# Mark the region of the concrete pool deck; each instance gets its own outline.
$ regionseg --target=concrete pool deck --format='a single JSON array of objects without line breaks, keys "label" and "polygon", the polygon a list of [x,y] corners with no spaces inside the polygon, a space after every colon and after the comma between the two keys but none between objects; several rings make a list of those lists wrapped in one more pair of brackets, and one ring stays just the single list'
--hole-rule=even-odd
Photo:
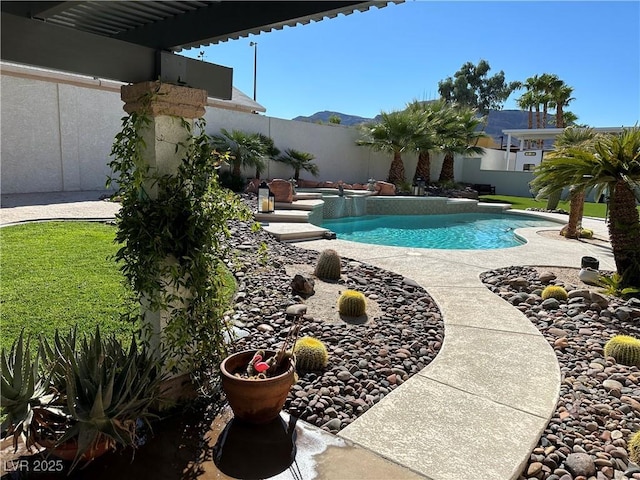
[{"label": "concrete pool deck", "polygon": [[[431,364],[397,388],[340,433],[339,437],[355,447],[345,450],[327,448],[315,456],[316,467],[309,478],[368,480],[409,478],[437,480],[515,480],[555,409],[560,385],[560,372],[554,352],[544,338],[522,313],[488,290],[479,279],[480,272],[515,265],[535,265],[579,267],[581,256],[597,257],[603,270],[615,270],[611,248],[583,242],[560,241],[536,234],[538,227],[517,230],[529,241],[526,245],[498,250],[440,250],[366,245],[338,240],[316,240],[299,243],[300,247],[321,250],[332,248],[344,256],[392,271],[412,279],[426,289],[441,309],[445,325],[445,339],[442,349]],[[96,193],[82,192],[75,194],[3,196],[0,223],[4,225],[28,221],[54,219],[110,219],[117,213],[118,204],[98,200]],[[609,238],[604,220],[585,219],[583,223],[601,238]],[[211,473],[200,478],[229,478]]]}]

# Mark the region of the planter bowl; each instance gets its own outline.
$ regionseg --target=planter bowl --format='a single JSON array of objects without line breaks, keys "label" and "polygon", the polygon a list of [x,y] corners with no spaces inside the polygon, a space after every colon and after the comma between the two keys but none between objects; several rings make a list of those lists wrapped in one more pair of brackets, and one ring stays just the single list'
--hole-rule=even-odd
[{"label": "planter bowl", "polygon": [[[221,363],[221,373],[222,387],[226,395],[229,404],[236,418],[248,423],[259,424],[267,423],[275,419],[281,411],[291,387],[295,382],[295,365],[291,359],[284,360],[283,373],[276,376],[264,379],[241,378],[234,375],[234,372],[243,372],[255,353],[255,349],[232,354]],[[269,350],[265,351],[267,357],[275,355],[276,351]]]},{"label": "planter bowl", "polygon": [[[70,440],[62,444],[56,446],[56,441],[45,439],[38,439],[37,443],[46,449],[54,457],[67,461],[75,461],[78,451],[78,445],[76,440]],[[110,450],[110,444],[108,440],[103,439],[86,450],[80,459],[83,462],[90,462],[102,456]]]}]

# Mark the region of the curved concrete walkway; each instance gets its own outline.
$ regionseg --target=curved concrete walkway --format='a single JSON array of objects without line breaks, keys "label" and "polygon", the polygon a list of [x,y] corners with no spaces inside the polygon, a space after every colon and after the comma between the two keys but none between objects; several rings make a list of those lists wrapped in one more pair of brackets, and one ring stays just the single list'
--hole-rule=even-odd
[{"label": "curved concrete walkway", "polygon": [[[440,250],[375,246],[337,240],[322,240],[299,243],[300,247],[321,250],[332,247],[342,255],[398,273],[416,281],[429,292],[441,309],[445,324],[445,339],[442,349],[433,362],[395,390],[339,434],[376,455],[362,458],[350,450],[349,458],[327,456],[339,478],[372,479],[413,478],[408,471],[404,473],[376,460],[378,454],[430,480],[507,480],[516,478],[555,409],[560,385],[560,373],[554,352],[544,338],[522,313],[491,292],[480,282],[479,274],[487,270],[514,265],[539,265],[579,267],[582,255],[599,258],[601,269],[615,270],[611,249],[580,242],[564,242],[537,235],[535,227],[517,231],[529,241],[526,245],[501,250]],[[79,192],[74,194],[45,194],[2,196],[1,225],[41,219],[112,219],[119,205],[99,200],[101,192]],[[608,237],[604,221],[585,219],[584,224],[602,238]]]},{"label": "curved concrete walkway", "polygon": [[[374,246],[338,240],[323,240],[300,243],[301,247],[320,250],[331,247],[342,255],[401,274],[414,280],[429,292],[442,311],[445,324],[444,346],[433,362],[395,390],[345,429],[339,435],[434,480],[504,480],[517,478],[555,409],[561,381],[559,367],[553,350],[541,334],[521,312],[488,290],[480,281],[479,274],[487,270],[516,265],[539,265],[579,267],[582,255],[599,258],[601,269],[615,269],[611,250],[582,242],[566,242],[539,236],[535,227],[516,231],[529,240],[525,246],[496,250],[443,250]],[[608,238],[604,221],[585,219],[584,226],[595,230],[598,236]]]}]

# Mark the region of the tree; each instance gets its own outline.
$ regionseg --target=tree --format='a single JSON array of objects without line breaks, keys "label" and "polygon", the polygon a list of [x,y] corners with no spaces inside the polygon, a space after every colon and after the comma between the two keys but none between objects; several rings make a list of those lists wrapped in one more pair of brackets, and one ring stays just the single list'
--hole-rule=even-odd
[{"label": "tree", "polygon": [[440,182],[455,181],[454,176],[454,158],[455,154],[466,156],[475,154],[480,155],[484,154],[484,149],[477,146],[477,141],[481,138],[488,137],[485,133],[479,129],[485,118],[477,116],[476,110],[463,107],[454,107],[454,113],[450,122],[447,122],[446,127],[440,135],[440,148],[445,154],[439,179]]},{"label": "tree", "polygon": [[452,103],[476,109],[483,115],[487,115],[490,110],[500,110],[504,102],[514,90],[520,88],[520,82],[506,82],[503,70],[492,76],[487,76],[491,68],[487,61],[481,59],[476,66],[470,62],[465,63],[454,75],[438,82],[439,95],[448,103]]},{"label": "tree", "polygon": [[316,177],[319,173],[319,169],[318,166],[311,162],[316,158],[313,154],[292,149],[286,149],[284,154],[276,158],[276,161],[284,163],[290,166],[294,169],[294,175],[293,177],[296,181],[299,180],[300,171],[303,170],[307,171]]},{"label": "tree", "polygon": [[[264,154],[267,159],[275,161],[280,154],[280,150],[276,147],[272,138],[268,136],[261,133],[258,133],[259,140],[261,141],[264,147],[265,154]],[[261,172],[264,168],[264,163],[256,164],[255,178],[260,178]]]},{"label": "tree", "polygon": [[455,118],[454,109],[441,100],[429,102],[414,101],[407,105],[407,110],[413,113],[415,117],[416,133],[413,142],[413,148],[418,152],[418,159],[413,178],[415,182],[419,177],[428,184],[431,180],[430,175],[431,166],[430,155],[431,151],[437,149],[443,136]]},{"label": "tree", "polygon": [[221,151],[227,151],[231,152],[232,176],[241,177],[241,167],[255,167],[258,175],[265,167],[264,156],[267,154],[268,146],[265,141],[266,136],[258,133],[249,133],[241,131],[235,129],[230,132],[223,128],[220,135],[213,135],[212,140],[213,146]]},{"label": "tree", "polygon": [[328,119],[328,122],[331,124],[341,124],[341,118],[340,116],[336,114],[332,114]]},{"label": "tree", "polygon": [[596,188],[596,194],[601,194],[607,187],[610,197],[608,229],[617,271],[620,276],[620,288],[640,287],[640,223],[634,191],[640,180],[640,127],[633,127],[616,135],[612,134],[604,135],[595,141],[593,148],[575,147],[566,148],[562,156],[541,163],[534,171],[535,175],[532,185],[542,191],[556,191],[573,184],[585,189]]},{"label": "tree", "polygon": [[359,145],[368,147],[373,150],[392,154],[393,158],[390,167],[387,180],[391,183],[398,184],[405,182],[405,170],[402,155],[404,151],[413,147],[417,133],[416,116],[412,111],[404,110],[405,111],[381,112],[379,122],[365,124],[361,127],[362,138],[355,143]]},{"label": "tree", "polygon": [[[547,155],[547,161],[552,161],[556,158],[563,158],[570,149],[579,148],[588,151],[593,151],[596,135],[592,129],[588,128],[567,128],[555,139],[554,151]],[[566,238],[575,239],[580,237],[585,195],[584,187],[580,185],[572,185],[570,189],[570,211],[568,223],[564,234]]]},{"label": "tree", "polygon": [[568,124],[567,118],[566,120],[563,115],[564,111],[564,107],[568,106],[570,102],[574,100],[572,96],[573,88],[565,84],[561,80],[560,83],[556,84],[552,90],[551,95],[553,99],[556,110],[556,127],[563,128]]}]

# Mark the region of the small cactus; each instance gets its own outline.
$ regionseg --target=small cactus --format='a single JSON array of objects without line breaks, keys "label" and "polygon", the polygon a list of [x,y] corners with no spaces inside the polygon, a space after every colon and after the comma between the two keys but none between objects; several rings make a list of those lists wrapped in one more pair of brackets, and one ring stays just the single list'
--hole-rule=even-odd
[{"label": "small cactus", "polygon": [[347,290],[340,295],[338,302],[339,313],[348,317],[358,317],[364,315],[366,311],[366,300],[364,295],[357,291],[351,290]]},{"label": "small cactus", "polygon": [[297,341],[293,351],[296,361],[296,368],[303,370],[320,370],[326,368],[328,361],[328,354],[325,345],[319,340],[312,337],[306,336]]},{"label": "small cactus", "polygon": [[542,292],[541,296],[544,301],[549,298],[553,298],[557,300],[567,300],[568,296],[567,291],[563,287],[554,285],[548,285]]},{"label": "small cactus", "polygon": [[629,455],[629,459],[636,464],[640,464],[640,431],[637,431],[631,438],[627,445]]},{"label": "small cactus", "polygon": [[619,363],[624,365],[640,367],[640,339],[625,335],[616,335],[609,340],[605,345],[604,350],[604,355],[608,357],[612,357]]},{"label": "small cactus", "polygon": [[315,276],[324,280],[332,280],[336,281],[340,279],[341,273],[341,258],[335,250],[327,249],[321,253],[314,271]]}]

